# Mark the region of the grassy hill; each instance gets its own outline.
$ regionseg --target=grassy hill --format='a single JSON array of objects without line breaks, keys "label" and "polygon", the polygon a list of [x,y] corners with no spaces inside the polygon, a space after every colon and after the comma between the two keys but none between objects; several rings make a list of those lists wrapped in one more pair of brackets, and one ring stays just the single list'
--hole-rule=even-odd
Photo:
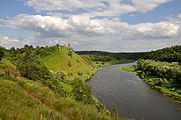
[{"label": "grassy hill", "polygon": [[[117,116],[116,114],[112,114],[99,102],[93,97],[90,87],[87,86],[85,82],[95,71],[95,69],[87,59],[84,59],[73,51],[67,48],[58,46],[46,47],[39,47],[35,48],[26,45],[24,48],[18,49],[13,48],[9,50],[4,49],[0,49],[0,114],[0,120],[66,120],[115,120],[126,119]],[[2,53],[3,50],[4,56]]]},{"label": "grassy hill", "polygon": [[95,71],[95,68],[94,68],[86,61],[80,56],[77,54],[72,50],[65,47],[58,47],[58,49],[57,49],[49,55],[42,58],[43,63],[47,66],[48,69],[54,72],[62,71],[63,72],[66,74],[72,75],[74,79],[80,75],[84,76],[87,80]]}]

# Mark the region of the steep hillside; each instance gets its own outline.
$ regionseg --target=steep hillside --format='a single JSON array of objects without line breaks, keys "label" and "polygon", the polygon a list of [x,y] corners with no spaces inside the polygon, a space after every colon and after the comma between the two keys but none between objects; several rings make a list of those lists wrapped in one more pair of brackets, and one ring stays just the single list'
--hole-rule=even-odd
[{"label": "steep hillside", "polygon": [[58,72],[61,71],[65,73],[73,76],[73,78],[80,76],[86,77],[84,78],[87,79],[95,72],[95,68],[94,68],[86,61],[81,57],[78,55],[72,50],[65,47],[58,47],[58,49],[57,49],[49,55],[42,58],[41,58],[43,62],[47,67],[49,69],[54,72]]},{"label": "steep hillside", "polygon": [[71,98],[67,97],[63,97],[60,95],[54,92],[48,87],[37,81],[31,81],[23,78],[9,79],[0,78],[0,119],[3,120],[15,120],[13,119],[22,120],[81,120],[79,119],[86,120],[109,120],[114,119],[110,117],[104,112],[100,113],[96,107],[96,106],[85,104],[78,102]]}]

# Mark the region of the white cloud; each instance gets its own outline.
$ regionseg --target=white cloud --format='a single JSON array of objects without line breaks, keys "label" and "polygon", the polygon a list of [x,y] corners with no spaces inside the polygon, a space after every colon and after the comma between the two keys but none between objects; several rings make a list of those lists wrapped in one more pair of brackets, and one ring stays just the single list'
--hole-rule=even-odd
[{"label": "white cloud", "polygon": [[137,11],[142,12],[144,13],[152,10],[162,4],[168,2],[172,0],[132,0],[133,5],[136,9]]},{"label": "white cloud", "polygon": [[[131,0],[131,2],[129,3],[125,3],[125,1],[121,0],[74,0],[76,1],[70,0],[27,0],[26,3],[27,6],[32,7],[35,9],[39,11],[44,11],[49,12],[46,14],[57,14],[56,10],[57,11],[63,10],[67,10],[71,12],[82,9],[83,9],[87,12],[83,12],[83,13],[92,17],[99,16],[118,16],[129,13],[138,12],[144,13],[150,11],[154,9],[160,5],[169,1],[171,0]],[[79,12],[75,14],[82,14],[82,12],[79,11]],[[61,13],[62,14],[67,16],[67,14]],[[68,14],[72,14],[74,13],[70,13]]]},{"label": "white cloud", "polygon": [[36,9],[36,10],[43,11],[50,11],[65,10],[73,10],[83,8],[88,8],[95,7],[93,8],[100,7],[104,6],[104,4],[102,2],[102,0],[73,0],[75,1],[69,0],[52,0],[54,1],[50,0],[27,0],[26,5],[27,5]]},{"label": "white cloud", "polygon": [[137,29],[140,33],[141,31],[141,34],[149,36],[155,36],[155,37],[157,36],[160,37],[158,36],[165,37],[163,36],[168,37],[172,37],[176,35],[177,35],[178,29],[179,29],[179,25],[173,24],[174,23],[164,22],[161,22],[157,23],[141,23],[134,26],[136,30]]},{"label": "white cloud", "polygon": [[26,42],[19,39],[12,38],[8,36],[2,35],[0,35],[0,45],[4,46],[5,47],[10,48],[14,46],[18,47],[22,47],[25,43]]},{"label": "white cloud", "polygon": [[[174,18],[171,18],[167,20],[156,23],[142,23],[134,25],[129,24],[118,20],[100,19],[92,19],[88,16],[80,15],[72,16],[67,19],[63,19],[59,17],[48,16],[36,15],[30,15],[22,14],[15,17],[4,20],[3,21],[6,26],[11,28],[24,30],[33,32],[33,36],[29,41],[30,44],[37,45],[50,45],[60,43],[60,44],[67,43],[71,43],[75,49],[80,50],[89,50],[94,49],[101,50],[122,51],[120,50],[135,51],[139,51],[150,50],[151,48],[164,47],[171,45],[177,44],[181,44],[180,36],[181,34],[181,28],[180,15]],[[18,45],[14,44],[7,43],[8,46],[13,45]],[[11,43],[19,43],[15,41]],[[6,41],[10,40],[9,37]],[[3,38],[4,41],[7,38]]]},{"label": "white cloud", "polygon": [[9,27],[20,29],[33,32],[36,37],[44,37],[42,38],[49,37],[68,37],[72,35],[78,34],[79,35],[88,35],[90,36],[95,34],[99,35],[100,34],[107,33],[111,33],[115,31],[110,28],[101,24],[100,20],[92,20],[88,17],[84,16],[73,16],[68,19],[64,19],[56,17],[47,16],[35,15],[30,15],[20,14],[13,18],[9,19],[5,21],[6,26]]}]

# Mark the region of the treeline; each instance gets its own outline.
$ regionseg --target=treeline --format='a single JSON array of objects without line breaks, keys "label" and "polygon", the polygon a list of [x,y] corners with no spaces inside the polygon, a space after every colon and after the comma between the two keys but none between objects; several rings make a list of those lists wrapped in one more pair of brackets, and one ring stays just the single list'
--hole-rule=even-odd
[{"label": "treeline", "polygon": [[177,62],[181,63],[181,45],[176,45],[178,46],[173,46],[168,48],[164,48],[159,50],[149,52],[145,54],[142,58],[143,59],[149,59],[159,61],[173,62]]},{"label": "treeline", "polygon": [[100,61],[105,62],[112,61],[114,62],[115,60],[115,63],[121,61],[125,62],[127,61],[129,62],[130,60],[130,62],[138,60],[144,53],[140,52],[136,53],[113,53],[109,52],[97,51],[77,51],[78,54],[83,55],[89,55],[93,61]]}]

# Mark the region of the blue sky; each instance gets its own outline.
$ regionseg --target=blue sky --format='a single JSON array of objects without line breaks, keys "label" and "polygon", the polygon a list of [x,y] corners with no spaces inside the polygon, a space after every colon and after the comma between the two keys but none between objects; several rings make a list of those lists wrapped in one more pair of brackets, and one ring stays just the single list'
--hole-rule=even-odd
[{"label": "blue sky", "polygon": [[[165,19],[165,18],[178,15],[180,12],[181,14],[181,0],[173,0],[173,1],[163,4],[156,8],[152,11],[145,13],[147,14],[143,13],[137,13],[125,15],[122,16],[123,21],[125,21],[131,24],[135,24],[143,22],[158,22]],[[135,16],[130,16],[130,15],[134,15]]]},{"label": "blue sky", "polygon": [[148,51],[174,45],[181,44],[181,37],[180,39],[181,31],[181,0],[95,0],[76,0],[78,1],[70,0],[50,0],[0,0],[0,44],[8,48],[13,47],[21,47],[25,44],[40,45],[50,45],[71,43],[75,50],[102,50],[119,52],[117,51]]}]

